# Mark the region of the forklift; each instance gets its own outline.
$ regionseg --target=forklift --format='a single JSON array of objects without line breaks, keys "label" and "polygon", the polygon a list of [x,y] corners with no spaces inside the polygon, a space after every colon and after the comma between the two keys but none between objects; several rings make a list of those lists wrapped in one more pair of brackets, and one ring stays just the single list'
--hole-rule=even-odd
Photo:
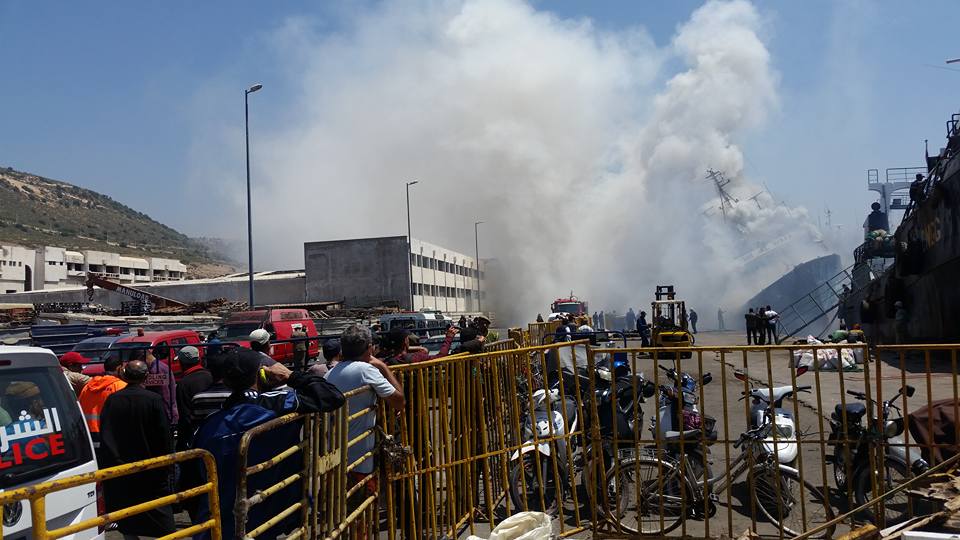
[{"label": "forklift", "polygon": [[[673,347],[682,348],[692,347],[694,340],[693,335],[689,332],[687,314],[684,300],[676,300],[676,293],[673,285],[657,285],[655,295],[655,300],[652,304],[651,311],[652,316],[651,325],[651,346],[667,348]],[[679,352],[680,358],[690,358],[693,354],[689,351]]]}]

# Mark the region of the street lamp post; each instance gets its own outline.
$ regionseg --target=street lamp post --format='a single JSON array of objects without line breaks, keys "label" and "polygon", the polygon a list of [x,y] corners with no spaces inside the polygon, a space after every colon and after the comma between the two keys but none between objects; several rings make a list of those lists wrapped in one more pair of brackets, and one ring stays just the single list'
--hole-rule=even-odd
[{"label": "street lamp post", "polygon": [[417,184],[419,182],[415,180],[406,183],[406,200],[407,218],[408,232],[407,236],[408,244],[408,267],[409,277],[408,284],[410,307],[410,311],[414,310],[412,262],[412,247],[411,226],[410,203],[410,186]]},{"label": "street lamp post", "polygon": [[481,276],[478,242],[478,225],[485,223],[482,221],[477,221],[475,224],[475,243],[476,265],[477,272],[476,279],[477,305],[477,311],[482,312],[480,280],[480,274]]},{"label": "street lamp post", "polygon": [[259,91],[263,85],[258,83],[245,90],[244,98],[245,114],[245,135],[246,157],[246,176],[247,198],[248,244],[248,265],[249,287],[249,306],[252,310],[254,306],[254,286],[253,263],[252,232],[251,182],[250,181],[250,163],[249,140],[249,122],[248,99],[249,94]]}]

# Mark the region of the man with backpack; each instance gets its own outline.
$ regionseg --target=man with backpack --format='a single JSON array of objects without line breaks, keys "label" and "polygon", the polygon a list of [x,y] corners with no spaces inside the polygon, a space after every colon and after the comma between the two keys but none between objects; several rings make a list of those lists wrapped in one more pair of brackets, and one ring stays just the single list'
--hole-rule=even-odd
[{"label": "man with backpack", "polygon": [[[289,413],[330,412],[342,406],[345,400],[341,392],[321,377],[303,372],[293,372],[278,362],[264,368],[261,355],[256,351],[238,347],[223,353],[223,382],[232,392],[223,404],[222,410],[207,417],[201,424],[193,438],[191,447],[207,449],[215,456],[218,471],[234,471],[238,469],[238,447],[244,433],[254,427]],[[292,422],[272,430],[270,436],[257,438],[251,443],[247,458],[248,463],[259,463],[300,442],[301,422]],[[248,531],[255,528],[300,498],[303,488],[296,482],[277,494],[250,508],[247,518]],[[294,458],[248,479],[248,494],[271,486],[295,473],[302,461]],[[233,516],[236,493],[236,475],[221,475],[218,487],[221,516]],[[223,519],[222,538],[235,538],[234,519]],[[201,499],[195,520],[207,520],[210,514],[205,497]],[[185,488],[205,482],[202,472],[194,471],[194,478],[183,483]],[[276,525],[281,531],[291,523],[283,522]]]}]

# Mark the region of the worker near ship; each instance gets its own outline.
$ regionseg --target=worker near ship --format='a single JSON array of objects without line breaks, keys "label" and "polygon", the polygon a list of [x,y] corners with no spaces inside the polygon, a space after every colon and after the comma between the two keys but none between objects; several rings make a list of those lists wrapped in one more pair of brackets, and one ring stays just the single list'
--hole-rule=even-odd
[{"label": "worker near ship", "polygon": [[872,231],[880,230],[889,231],[889,223],[887,215],[881,211],[881,204],[875,201],[871,206],[872,211],[868,215],[863,225],[865,237],[867,237]]}]

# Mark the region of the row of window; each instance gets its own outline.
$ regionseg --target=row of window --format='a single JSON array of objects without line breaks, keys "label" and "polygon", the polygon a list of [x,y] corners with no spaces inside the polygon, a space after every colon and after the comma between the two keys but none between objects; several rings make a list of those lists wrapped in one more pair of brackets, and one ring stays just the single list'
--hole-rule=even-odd
[{"label": "row of window", "polygon": [[414,291],[414,295],[433,297],[459,298],[472,299],[475,294],[474,290],[451,287],[414,283],[413,285]]},{"label": "row of window", "polygon": [[0,266],[22,267],[23,265],[22,261],[12,261],[0,260]]},{"label": "row of window", "polygon": [[[418,254],[412,254],[412,262],[413,266],[431,270],[435,270],[474,278],[478,277],[476,269],[426,256]],[[483,279],[484,273],[480,272],[481,279]]]}]

